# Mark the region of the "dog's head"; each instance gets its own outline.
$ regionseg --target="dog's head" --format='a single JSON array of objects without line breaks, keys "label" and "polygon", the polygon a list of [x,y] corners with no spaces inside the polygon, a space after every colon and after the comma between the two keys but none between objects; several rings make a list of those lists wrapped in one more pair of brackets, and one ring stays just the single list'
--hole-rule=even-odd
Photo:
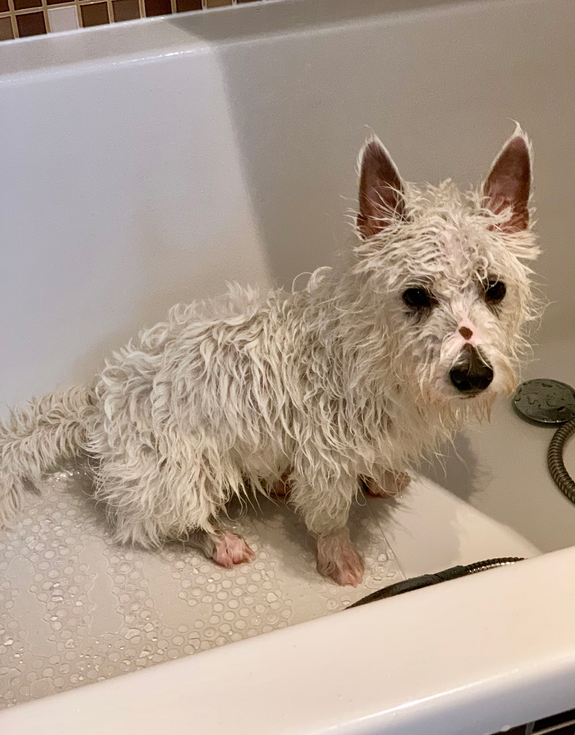
[{"label": "dog's head", "polygon": [[385,148],[375,137],[368,140],[360,155],[360,183],[355,270],[379,304],[377,310],[390,352],[387,359],[399,383],[416,388],[422,400],[459,405],[462,398],[482,406],[489,405],[497,393],[511,393],[516,384],[519,357],[525,344],[524,326],[533,318],[534,306],[527,262],[538,256],[529,208],[532,168],[530,143],[519,127],[497,156],[480,190],[462,194],[451,181],[422,189],[403,181]]}]

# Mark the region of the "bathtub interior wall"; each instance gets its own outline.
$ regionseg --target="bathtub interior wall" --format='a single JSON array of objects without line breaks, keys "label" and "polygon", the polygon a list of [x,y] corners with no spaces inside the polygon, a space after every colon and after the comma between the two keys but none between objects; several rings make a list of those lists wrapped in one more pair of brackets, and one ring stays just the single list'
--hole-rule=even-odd
[{"label": "bathtub interior wall", "polygon": [[[356,155],[369,128],[375,131],[389,148],[406,180],[437,182],[450,176],[463,186],[479,182],[517,119],[532,136],[536,153],[536,199],[544,254],[537,268],[553,303],[546,314],[541,339],[573,329],[575,294],[565,259],[575,218],[570,195],[575,185],[572,78],[575,65],[571,42],[575,8],[562,0],[551,0],[545,13],[538,2],[397,3],[384,13],[377,3],[361,0],[352,14],[347,0],[292,1],[235,13],[209,13],[158,22],[157,33],[139,24],[0,47],[2,111],[0,123],[4,148],[2,209],[4,260],[1,292],[11,318],[3,318],[3,345],[10,359],[2,365],[2,402],[9,404],[60,384],[89,379],[110,347],[118,346],[142,326],[160,319],[172,303],[220,293],[228,280],[290,286],[295,276],[330,262],[351,237],[350,214],[356,206]],[[41,69],[43,57],[60,54],[59,65]],[[234,15],[234,28],[220,27]]]}]

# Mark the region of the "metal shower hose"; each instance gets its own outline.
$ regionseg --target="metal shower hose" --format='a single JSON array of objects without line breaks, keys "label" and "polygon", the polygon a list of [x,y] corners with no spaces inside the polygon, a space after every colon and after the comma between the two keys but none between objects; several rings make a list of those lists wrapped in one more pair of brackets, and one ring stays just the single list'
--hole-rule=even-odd
[{"label": "metal shower hose", "polygon": [[548,468],[554,481],[557,486],[572,503],[575,503],[575,482],[566,469],[563,460],[563,452],[564,446],[567,440],[575,431],[575,419],[571,419],[556,431],[551,441],[548,451],[547,458]]}]

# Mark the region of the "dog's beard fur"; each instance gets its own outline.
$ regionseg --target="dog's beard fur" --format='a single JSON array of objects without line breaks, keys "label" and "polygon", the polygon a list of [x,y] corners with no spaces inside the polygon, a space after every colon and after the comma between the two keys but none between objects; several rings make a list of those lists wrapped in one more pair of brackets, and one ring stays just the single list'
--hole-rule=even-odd
[{"label": "dog's beard fur", "polygon": [[[526,343],[524,330],[536,315],[527,263],[537,254],[526,208],[525,188],[504,186],[513,169],[530,178],[529,146],[519,130],[501,153],[481,191],[462,196],[451,182],[423,189],[403,183],[386,151],[376,139],[367,142],[362,159],[358,239],[336,269],[316,270],[303,291],[260,293],[235,286],[218,302],[173,307],[168,320],[146,331],[111,358],[92,388],[48,396],[14,413],[11,422],[0,429],[0,520],[7,521],[20,504],[24,476],[34,481],[59,458],[83,450],[93,459],[97,498],[106,505],[119,542],[155,546],[169,537],[194,539],[216,559],[248,560],[252,552],[221,532],[221,518],[231,496],[245,497],[246,486],[268,492],[281,478],[289,482],[291,502],[303,515],[309,529],[322,539],[321,569],[340,583],[358,584],[363,569],[346,529],[349,508],[362,477],[383,488],[389,475],[397,477],[471,418],[488,414],[495,395],[512,391]],[[493,368],[493,381],[477,396],[462,395],[450,380],[450,372],[461,360],[466,343]],[[433,300],[429,307],[413,310],[402,297],[409,288],[423,288]],[[504,280],[506,295],[497,305],[486,301],[486,283]]]}]

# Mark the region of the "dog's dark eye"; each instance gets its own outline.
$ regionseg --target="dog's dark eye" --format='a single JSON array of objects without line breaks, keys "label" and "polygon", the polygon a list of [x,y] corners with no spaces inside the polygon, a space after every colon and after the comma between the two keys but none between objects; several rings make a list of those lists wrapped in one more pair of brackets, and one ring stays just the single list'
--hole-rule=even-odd
[{"label": "dog's dark eye", "polygon": [[506,287],[504,282],[495,280],[489,280],[485,287],[485,298],[487,302],[496,304],[502,301],[506,294]]},{"label": "dog's dark eye", "polygon": [[401,295],[406,305],[414,309],[430,308],[435,302],[431,294],[425,288],[409,288]]}]

